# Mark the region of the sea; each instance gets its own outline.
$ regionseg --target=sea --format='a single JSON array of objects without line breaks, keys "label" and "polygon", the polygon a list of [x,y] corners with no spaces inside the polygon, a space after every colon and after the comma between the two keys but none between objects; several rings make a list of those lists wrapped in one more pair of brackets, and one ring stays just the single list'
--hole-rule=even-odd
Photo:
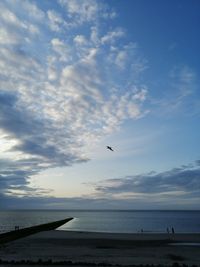
[{"label": "sea", "polygon": [[69,217],[73,217],[73,220],[58,228],[58,230],[98,232],[125,233],[136,233],[140,232],[153,233],[163,233],[167,232],[167,227],[170,231],[174,227],[175,232],[180,233],[200,233],[200,211],[174,211],[150,210],[146,211],[142,210],[13,210],[5,211],[0,211],[0,233],[7,232],[15,229],[15,226],[22,228],[64,219]]}]

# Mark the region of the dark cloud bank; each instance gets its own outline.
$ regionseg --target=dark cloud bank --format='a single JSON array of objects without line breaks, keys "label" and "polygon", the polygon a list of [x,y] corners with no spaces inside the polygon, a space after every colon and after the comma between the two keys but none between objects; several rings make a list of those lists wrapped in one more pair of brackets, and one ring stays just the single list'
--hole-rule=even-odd
[{"label": "dark cloud bank", "polygon": [[43,193],[41,189],[35,189],[31,197],[31,189],[27,185],[27,180],[23,178],[24,173],[15,171],[15,175],[9,177],[5,185],[5,179],[1,179],[1,187],[6,188],[11,187],[16,184],[19,188],[28,191],[29,195],[18,197],[10,195],[6,195],[0,191],[0,208],[28,208],[63,209],[199,209],[200,193],[200,163],[198,160],[195,165],[184,166],[160,173],[153,172],[134,176],[129,176],[122,178],[103,180],[96,184],[90,185],[95,188],[96,192],[92,197],[87,196],[81,197],[63,198],[59,198],[48,196],[42,196]]},{"label": "dark cloud bank", "polygon": [[155,194],[161,194],[177,192],[188,194],[193,194],[200,196],[200,174],[199,161],[197,161],[197,166],[183,166],[180,168],[175,168],[169,171],[164,172],[160,173],[153,172],[134,176],[128,176],[124,178],[119,178],[106,180],[104,185],[96,185],[96,190],[103,193],[107,194],[109,193],[113,194],[122,193],[132,193]]},{"label": "dark cloud bank", "polygon": [[[64,154],[61,146],[57,145],[57,143],[50,144],[51,137],[55,135],[54,131],[47,121],[37,118],[39,119],[34,118],[22,103],[19,104],[18,97],[10,92],[0,91],[0,128],[6,137],[4,137],[8,142],[12,142],[12,140],[17,140],[17,143],[10,148],[7,152],[20,153],[21,157],[14,158],[16,156],[10,157],[0,157],[0,181],[1,207],[6,206],[6,201],[10,199],[10,204],[14,198],[4,195],[10,192],[10,190],[24,190],[29,196],[31,191],[35,195],[42,194],[47,191],[42,189],[29,187],[29,178],[34,175],[47,168],[62,166],[68,166],[78,162],[83,162],[87,160],[67,152],[67,149]],[[57,135],[57,140],[59,140],[59,136]]]},{"label": "dark cloud bank", "polygon": [[123,199],[122,202],[127,200],[130,204],[131,197],[132,199],[132,205],[134,209],[136,207],[136,203],[138,204],[138,208],[142,207],[161,208],[167,208],[171,209],[178,208],[188,208],[199,209],[200,193],[200,162],[198,159],[194,165],[192,164],[178,168],[175,168],[169,171],[158,173],[154,172],[150,172],[150,173],[132,176],[127,176],[122,178],[110,179],[101,182],[95,185],[95,189],[100,195],[111,196],[119,199],[121,195]]}]

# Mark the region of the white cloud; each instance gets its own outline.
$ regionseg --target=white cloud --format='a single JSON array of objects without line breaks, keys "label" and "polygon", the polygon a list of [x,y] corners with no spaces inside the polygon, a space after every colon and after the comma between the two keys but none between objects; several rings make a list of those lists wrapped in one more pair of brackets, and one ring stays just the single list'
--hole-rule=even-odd
[{"label": "white cloud", "polygon": [[70,28],[71,27],[75,27],[81,25],[85,23],[92,23],[96,24],[98,20],[103,19],[113,19],[118,15],[115,11],[110,9],[104,2],[102,2],[95,0],[83,0],[85,1],[79,0],[59,0],[60,5],[65,8],[68,19],[65,24]]},{"label": "white cloud", "polygon": [[62,26],[65,24],[63,19],[60,14],[53,10],[48,10],[47,13],[47,15],[49,19],[49,25],[52,30],[58,32],[62,30]]},{"label": "white cloud", "polygon": [[57,38],[55,38],[51,40],[52,49],[59,55],[59,60],[62,61],[69,61],[71,58],[70,53],[70,49],[68,45],[66,44],[61,40]]},{"label": "white cloud", "polygon": [[[104,16],[109,19],[108,8],[95,1],[60,1],[66,8],[67,15],[77,27],[81,22],[81,27],[85,26],[87,34],[83,36],[82,31],[70,31],[68,27],[70,22],[64,19],[58,11],[50,10],[42,11],[34,3],[26,1],[21,2],[21,9],[15,12],[15,5],[21,1],[17,0],[12,6],[10,17],[7,21],[4,19],[0,33],[0,41],[4,43],[0,48],[0,67],[1,77],[0,99],[1,103],[0,110],[1,127],[12,145],[12,157],[7,157],[5,166],[11,166],[14,174],[10,174],[10,184],[14,183],[21,177],[17,173],[18,167],[24,172],[20,181],[21,185],[27,185],[27,178],[46,168],[58,166],[66,166],[87,160],[87,152],[91,142],[98,142],[100,138],[117,131],[126,119],[136,119],[145,114],[143,106],[146,96],[147,90],[143,85],[135,86],[128,78],[132,76],[132,68],[127,58],[131,57],[134,49],[124,46],[111,49],[111,43],[124,36],[123,31],[119,29],[108,32],[99,29],[100,24],[96,23],[104,14],[99,15],[101,11],[105,11]],[[122,65],[125,77],[126,84],[120,82]],[[3,150],[9,150],[4,137],[3,139]],[[45,20],[47,16],[50,22],[50,30],[47,26]],[[69,30],[66,35],[62,32],[62,27]],[[117,70],[113,68],[113,63],[119,65]],[[19,19],[15,26],[8,26]],[[16,180],[11,179],[15,173]],[[113,58],[109,55],[113,53]]]},{"label": "white cloud", "polygon": [[127,43],[129,44],[121,45],[117,44],[119,45],[110,44],[109,49],[110,49],[110,53],[108,55],[108,60],[112,65],[117,67],[121,72],[126,70],[128,65],[129,70],[131,70],[132,74],[132,76],[135,80],[148,68],[148,64],[147,60],[143,58],[140,54],[139,48],[137,43]]},{"label": "white cloud", "polygon": [[119,68],[123,69],[125,66],[128,55],[126,51],[119,51],[115,59],[115,63]]},{"label": "white cloud", "polygon": [[76,23],[80,24],[84,22],[94,21],[96,18],[97,14],[99,10],[98,7],[98,3],[97,1],[89,0],[82,1],[78,0],[59,0],[60,4],[66,8],[69,18],[74,18],[77,20]]},{"label": "white cloud", "polygon": [[41,34],[40,33],[40,32],[37,26],[32,24],[31,23],[28,27],[29,32],[35,35]]},{"label": "white cloud", "polygon": [[42,22],[44,20],[45,16],[45,12],[44,12],[39,8],[38,7],[34,2],[26,0],[20,1],[22,0],[15,0],[14,2],[11,0],[6,0],[13,6],[14,6],[18,8],[20,7],[21,11],[26,12],[27,15],[28,13],[29,18],[30,18],[35,21],[40,22]]},{"label": "white cloud", "polygon": [[49,55],[47,58],[47,75],[49,80],[52,81],[56,80],[58,77],[58,72],[56,66],[57,61],[57,57],[53,55]]},{"label": "white cloud", "polygon": [[125,35],[125,31],[119,28],[113,31],[108,32],[106,35],[101,38],[101,42],[102,44],[111,43],[111,44],[115,42],[118,39],[124,36]]},{"label": "white cloud", "polygon": [[78,45],[83,46],[87,44],[87,40],[86,40],[85,36],[81,35],[77,35],[76,37],[75,35],[74,42],[77,46]]},{"label": "white cloud", "polygon": [[134,99],[137,100],[144,101],[146,99],[147,95],[147,89],[143,88],[145,89],[142,89],[142,90],[138,92],[136,90],[135,96],[134,94]]},{"label": "white cloud", "polygon": [[19,42],[19,38],[15,33],[12,35],[5,29],[4,28],[0,28],[0,44],[15,44]]},{"label": "white cloud", "polygon": [[92,26],[90,30],[91,31],[91,35],[90,38],[92,43],[97,46],[99,45],[98,28],[96,26]]},{"label": "white cloud", "polygon": [[1,3],[1,15],[0,20],[15,27],[26,28],[26,24],[21,21],[14,13],[9,10],[4,6]]},{"label": "white cloud", "polygon": [[[14,13],[15,9],[13,7],[13,11],[8,8],[5,3],[1,2],[0,7],[2,15],[0,17],[0,43],[8,45],[21,44],[23,38],[24,42],[26,42],[30,41],[28,36],[32,36],[41,34],[40,33],[38,26],[35,24],[30,22],[30,19],[23,15],[19,12]],[[26,7],[26,2],[24,1],[22,5],[21,7],[21,11],[22,11],[24,7],[23,5],[24,3]],[[16,3],[13,3],[14,7]]]}]

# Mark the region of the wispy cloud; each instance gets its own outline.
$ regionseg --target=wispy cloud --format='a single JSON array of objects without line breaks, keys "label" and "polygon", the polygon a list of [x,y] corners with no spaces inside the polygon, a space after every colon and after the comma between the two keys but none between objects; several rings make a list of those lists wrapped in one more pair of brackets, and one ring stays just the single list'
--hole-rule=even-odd
[{"label": "wispy cloud", "polygon": [[[0,160],[2,167],[0,175],[1,179],[1,192],[8,194],[28,190],[30,177],[45,169],[60,166],[66,166],[87,161],[87,148],[91,142],[97,142],[100,138],[117,130],[126,119],[138,119],[146,114],[143,104],[146,99],[148,88],[142,84],[136,85],[133,78],[133,63],[136,62],[134,73],[143,69],[142,64],[137,68],[137,58],[138,48],[134,45],[126,43],[125,33],[120,27],[107,30],[100,26],[99,20],[113,20],[116,15],[105,3],[91,0],[79,1],[68,1],[60,0],[56,5],[56,11],[51,8],[43,9],[33,1],[16,1],[4,0],[1,4],[2,15],[0,19],[0,80],[1,84],[0,93],[0,133],[2,154]],[[120,39],[119,46],[115,41]],[[34,194],[40,191],[37,187]],[[123,83],[120,81],[123,76]]]},{"label": "wispy cloud", "polygon": [[111,19],[116,17],[116,12],[110,9],[107,5],[102,2],[95,1],[91,0],[86,0],[82,1],[78,0],[59,0],[59,4],[60,3],[62,7],[64,7],[67,13],[67,17],[70,21],[70,24],[68,21],[68,25],[73,26],[78,26],[84,23],[96,23],[98,20],[98,18],[102,18]]},{"label": "wispy cloud", "polygon": [[197,77],[196,73],[194,69],[185,64],[185,65],[174,66],[170,71],[168,77],[166,84],[163,87],[163,93],[161,97],[153,100],[153,105],[158,107],[160,114],[178,114],[184,112],[186,116],[189,115],[193,115],[195,112],[195,107],[197,91]]}]

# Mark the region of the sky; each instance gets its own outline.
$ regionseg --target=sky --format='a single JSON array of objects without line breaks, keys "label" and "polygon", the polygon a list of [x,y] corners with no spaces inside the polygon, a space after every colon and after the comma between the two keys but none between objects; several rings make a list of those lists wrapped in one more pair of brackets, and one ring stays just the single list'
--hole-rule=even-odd
[{"label": "sky", "polygon": [[[192,209],[199,209],[200,197],[200,90],[199,86],[200,74],[200,58],[199,54],[200,40],[199,30],[200,16],[200,2],[196,0],[176,0],[170,1],[150,0],[61,0],[53,1],[1,0],[0,5],[1,12],[0,17],[0,209]],[[108,144],[114,151],[107,150]]]}]

